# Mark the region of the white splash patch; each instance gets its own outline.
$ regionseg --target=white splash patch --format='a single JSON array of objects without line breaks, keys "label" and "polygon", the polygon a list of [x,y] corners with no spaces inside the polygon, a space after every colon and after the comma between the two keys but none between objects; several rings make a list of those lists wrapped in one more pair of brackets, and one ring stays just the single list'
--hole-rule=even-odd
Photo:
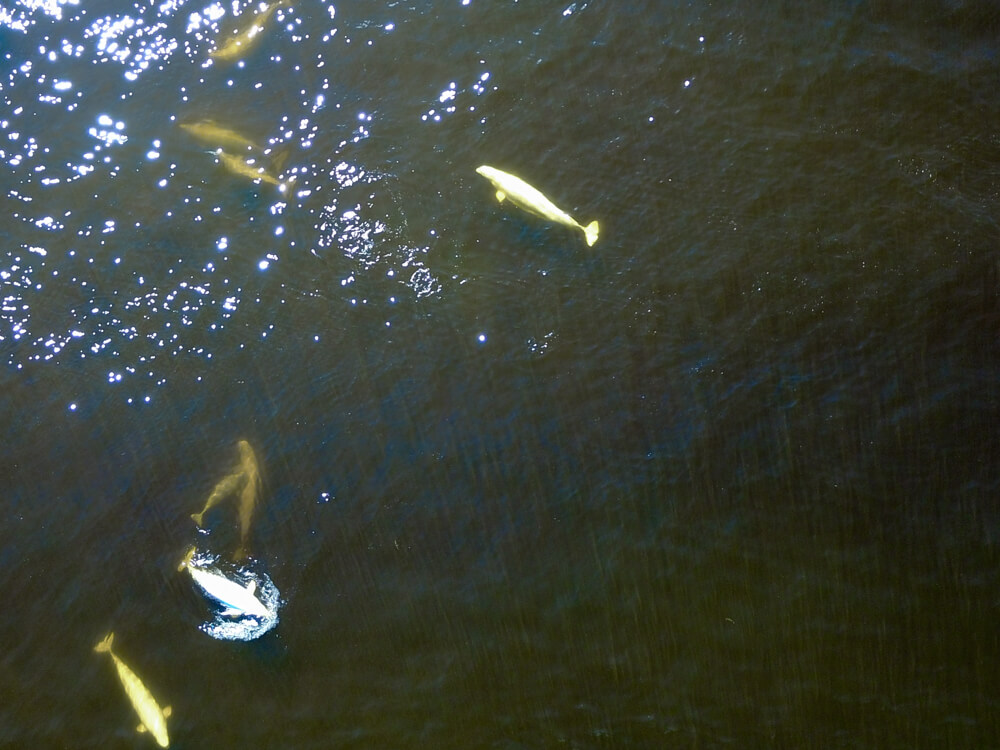
[{"label": "white splash patch", "polygon": [[231,640],[250,641],[260,637],[275,627],[279,620],[278,612],[283,603],[279,591],[268,575],[262,571],[260,561],[250,559],[245,565],[237,566],[218,565],[218,558],[198,552],[189,563],[199,568],[213,568],[217,572],[244,587],[252,582],[256,584],[255,596],[263,603],[269,614],[266,618],[252,614],[236,617],[224,615],[224,606],[206,594],[206,600],[216,606],[212,619],[199,626],[200,630],[217,640]]}]

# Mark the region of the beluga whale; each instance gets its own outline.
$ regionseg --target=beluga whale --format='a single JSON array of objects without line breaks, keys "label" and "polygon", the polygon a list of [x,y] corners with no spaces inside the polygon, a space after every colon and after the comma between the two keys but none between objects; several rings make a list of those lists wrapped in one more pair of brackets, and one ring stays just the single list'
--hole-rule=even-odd
[{"label": "beluga whale", "polygon": [[282,194],[295,183],[295,174],[291,175],[285,179],[281,179],[270,171],[259,164],[259,160],[254,157],[244,158],[246,157],[226,152],[221,146],[212,152],[223,166],[232,173],[258,183],[262,182],[276,186]]},{"label": "beluga whale", "polygon": [[241,30],[237,30],[230,36],[220,41],[217,45],[216,49],[209,53],[209,58],[218,62],[230,62],[247,55],[260,40],[270,17],[279,8],[286,7],[290,4],[290,0],[279,0],[256,10],[248,26]]},{"label": "beluga whale", "polygon": [[191,546],[178,567],[178,571],[187,570],[198,587],[211,598],[224,605],[223,616],[232,618],[255,617],[264,620],[271,620],[275,615],[257,596],[256,583],[252,581],[244,586],[228,577],[217,568],[200,565],[194,562],[195,547]]},{"label": "beluga whale", "polygon": [[140,733],[148,731],[160,747],[167,748],[169,743],[166,720],[172,713],[170,705],[161,709],[151,693],[141,680],[111,649],[115,633],[111,632],[93,648],[98,653],[107,652],[111,656],[124,689],[141,722],[137,729]]},{"label": "beluga whale", "polygon": [[179,123],[179,127],[201,142],[212,145],[217,148],[230,149],[235,151],[254,152],[258,150],[256,144],[243,134],[211,119],[203,119],[201,120]]},{"label": "beluga whale", "polygon": [[598,238],[599,226],[596,220],[585,226],[580,224],[568,214],[557,206],[538,190],[517,176],[488,165],[477,167],[476,172],[490,181],[496,189],[496,198],[501,204],[507,198],[515,205],[532,214],[549,221],[582,231],[588,246],[593,246]]}]

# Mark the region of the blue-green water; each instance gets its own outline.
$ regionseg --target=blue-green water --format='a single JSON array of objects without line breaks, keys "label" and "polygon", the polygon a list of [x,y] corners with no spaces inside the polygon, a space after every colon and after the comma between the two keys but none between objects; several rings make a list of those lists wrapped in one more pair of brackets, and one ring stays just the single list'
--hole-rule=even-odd
[{"label": "blue-green water", "polygon": [[[999,745],[1000,256],[999,14],[991,2],[630,3],[452,1],[369,4],[294,2],[276,10],[241,62],[208,61],[217,40],[246,25],[256,5],[18,3],[0,11],[0,155],[5,219],[0,228],[0,377],[3,383],[0,550],[0,747],[149,747],[108,658],[91,650],[112,629],[117,653],[166,706],[172,747],[820,747],[979,748]],[[238,539],[234,507],[220,509],[207,536],[189,518],[236,461],[239,439],[253,444],[264,475],[249,550],[283,597],[278,626],[253,642],[213,640],[201,629],[211,610],[176,565],[191,543],[226,549]],[[580,222],[601,221],[598,243],[496,201],[479,164],[518,173]],[[247,136],[286,189],[231,173],[180,124],[208,118]]]}]

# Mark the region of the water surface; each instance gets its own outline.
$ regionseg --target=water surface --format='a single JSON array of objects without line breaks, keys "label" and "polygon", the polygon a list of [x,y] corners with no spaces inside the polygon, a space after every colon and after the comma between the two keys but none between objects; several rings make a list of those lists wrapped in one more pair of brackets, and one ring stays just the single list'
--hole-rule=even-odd
[{"label": "water surface", "polygon": [[[217,39],[247,25],[254,4],[19,2],[0,12],[0,155],[6,220],[0,229],[0,371],[3,387],[0,745],[149,747],[97,642],[113,629],[116,651],[174,711],[168,723],[173,747],[984,747],[998,744],[998,508],[1000,107],[996,41],[1000,19],[991,3],[681,3],[421,2],[347,5],[311,0],[280,7],[241,62],[208,61]],[[250,551],[284,598],[279,626],[251,643],[215,641],[202,631],[207,605],[175,567],[198,533],[190,518],[236,460],[239,439],[252,443],[265,473]],[[582,223],[601,221],[598,244],[495,201],[481,163],[521,175]],[[210,117],[259,143],[259,162],[292,183],[286,189],[233,174],[180,125]],[[218,554],[238,539],[233,510],[210,533]]]}]

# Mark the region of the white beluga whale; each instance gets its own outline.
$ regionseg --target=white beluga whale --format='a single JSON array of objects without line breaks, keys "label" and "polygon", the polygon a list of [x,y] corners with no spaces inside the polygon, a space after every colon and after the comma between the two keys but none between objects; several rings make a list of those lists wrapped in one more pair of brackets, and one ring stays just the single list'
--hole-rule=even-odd
[{"label": "white beluga whale", "polygon": [[208,596],[225,606],[221,614],[226,617],[234,618],[253,617],[263,620],[272,620],[276,614],[257,596],[256,583],[252,580],[246,585],[241,584],[227,576],[217,568],[194,563],[195,548],[191,547],[178,567],[179,571],[186,568],[194,581]]},{"label": "white beluga whale", "polygon": [[557,206],[537,189],[519,177],[488,165],[482,165],[476,169],[476,172],[491,182],[496,190],[495,196],[500,203],[509,198],[511,203],[534,215],[547,220],[582,232],[588,246],[593,246],[599,236],[599,223],[595,220],[586,226],[582,225]]}]

